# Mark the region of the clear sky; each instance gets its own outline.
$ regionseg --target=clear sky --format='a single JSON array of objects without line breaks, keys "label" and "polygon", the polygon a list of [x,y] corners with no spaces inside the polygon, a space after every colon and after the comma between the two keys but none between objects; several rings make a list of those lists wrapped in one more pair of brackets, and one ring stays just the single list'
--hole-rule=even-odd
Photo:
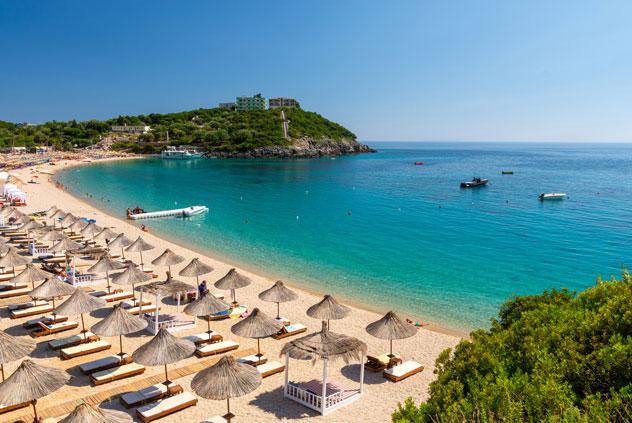
[{"label": "clear sky", "polygon": [[316,111],[348,127],[363,140],[435,140],[632,141],[632,1],[499,0],[495,1],[350,0],[160,1],[56,1],[0,0],[0,120],[39,122],[54,120],[105,118],[118,115],[185,110],[212,106],[240,95],[293,96],[307,109]]}]

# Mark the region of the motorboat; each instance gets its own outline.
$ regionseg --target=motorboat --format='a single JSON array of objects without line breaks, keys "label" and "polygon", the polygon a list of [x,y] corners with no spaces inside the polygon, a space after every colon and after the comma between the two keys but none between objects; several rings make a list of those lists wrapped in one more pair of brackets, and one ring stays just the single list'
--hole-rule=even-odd
[{"label": "motorboat", "polygon": [[490,180],[478,177],[474,177],[471,181],[465,181],[460,184],[461,188],[470,188],[482,186],[486,185],[489,181]]},{"label": "motorboat", "polygon": [[188,217],[198,215],[209,210],[207,206],[190,206],[190,207],[175,209],[158,211],[148,212],[139,207],[137,207],[132,210],[128,210],[127,215],[128,219],[134,220],[152,218],[158,218],[171,216],[182,217]]},{"label": "motorboat", "polygon": [[204,206],[192,206],[187,208],[182,211],[182,216],[187,217],[198,215],[208,211],[208,207]]},{"label": "motorboat", "polygon": [[501,171],[501,174],[504,175],[513,175],[514,173],[514,171],[510,170],[505,170]]},{"label": "motorboat", "polygon": [[568,194],[562,193],[543,193],[537,198],[542,201],[547,200],[562,200],[566,198]]},{"label": "motorboat", "polygon": [[163,159],[184,160],[201,158],[203,153],[199,153],[194,150],[171,146],[161,152],[161,156]]},{"label": "motorboat", "polygon": [[413,163],[416,165],[422,165],[426,164],[422,161],[417,161]]}]

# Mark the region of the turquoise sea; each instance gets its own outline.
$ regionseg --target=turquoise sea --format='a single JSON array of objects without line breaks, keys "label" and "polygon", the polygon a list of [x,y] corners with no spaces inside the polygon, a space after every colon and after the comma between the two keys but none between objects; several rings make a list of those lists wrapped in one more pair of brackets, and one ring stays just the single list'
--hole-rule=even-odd
[{"label": "turquoise sea", "polygon": [[[151,231],[267,275],[381,309],[397,309],[448,328],[464,330],[488,326],[500,303],[514,294],[538,293],[547,288],[564,287],[579,291],[593,284],[598,276],[620,275],[623,265],[632,263],[632,145],[489,143],[369,143],[380,152],[334,159],[276,160],[222,160],[166,161],[159,158],[96,164],[69,170],[58,176],[71,192],[122,218],[127,207],[138,205],[151,210],[208,204],[211,213],[189,219],[167,218],[145,222]],[[489,177],[489,187],[462,190],[458,183],[474,176]],[[542,192],[566,192],[570,197],[565,201],[541,202],[536,197]],[[513,170],[515,175],[501,175],[501,170]],[[424,161],[424,166],[414,166],[415,161]]]}]

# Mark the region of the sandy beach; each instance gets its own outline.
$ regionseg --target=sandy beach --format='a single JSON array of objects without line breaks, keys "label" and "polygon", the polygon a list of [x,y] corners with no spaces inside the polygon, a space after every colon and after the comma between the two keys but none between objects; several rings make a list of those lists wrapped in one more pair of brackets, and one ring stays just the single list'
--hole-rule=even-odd
[{"label": "sandy beach", "polygon": [[[422,328],[415,337],[395,342],[395,351],[405,359],[414,359],[425,367],[423,372],[398,383],[389,382],[379,373],[365,372],[365,393],[361,399],[325,417],[288,399],[283,398],[283,373],[264,379],[262,386],[252,393],[240,398],[231,399],[231,409],[236,415],[235,422],[289,421],[293,420],[339,422],[390,421],[390,415],[399,402],[411,395],[417,403],[427,398],[429,384],[434,378],[434,361],[440,352],[459,343],[460,337]],[[77,216],[95,219],[98,225],[112,228],[116,232],[124,232],[131,240],[140,235],[156,248],[142,255],[147,264],[169,247],[182,256],[186,261],[172,269],[176,273],[193,258],[197,257],[214,268],[212,273],[203,277],[210,285],[224,275],[232,266],[214,258],[206,256],[140,230],[139,225],[110,216],[55,186],[51,176],[40,175],[38,184],[23,184],[22,188],[28,195],[28,206],[22,210],[28,212],[45,210],[54,205]],[[43,417],[62,417],[60,404],[74,403],[83,398],[90,402],[101,394],[162,373],[163,368],[148,368],[143,375],[95,387],[91,386],[88,377],[81,374],[76,368],[77,364],[118,352],[118,339],[107,339],[113,346],[111,350],[81,358],[63,361],[46,345],[55,335],[36,339],[38,346],[32,357],[40,364],[68,369],[72,376],[70,384],[38,402],[38,409]],[[378,355],[388,351],[388,342],[371,337],[365,330],[367,324],[380,318],[380,314],[352,305],[352,312],[346,319],[331,322],[332,330],[356,337],[367,343],[369,355]],[[320,329],[321,322],[305,315],[307,309],[323,297],[292,286],[299,294],[299,300],[281,305],[281,314],[293,321],[305,324],[310,332]],[[252,285],[237,291],[238,300],[250,308],[257,307],[273,317],[276,313],[276,304],[260,301],[256,296],[275,282],[248,270],[237,269],[253,280]],[[202,422],[209,417],[225,414],[225,401],[214,401],[198,398],[198,405],[159,420],[165,422]],[[290,380],[303,381],[322,377],[322,363],[290,361]],[[15,336],[29,336],[21,325],[27,318],[13,320],[8,318],[7,304],[26,301],[27,296],[0,301],[2,319],[0,328]],[[256,346],[256,341],[232,335],[230,327],[236,320],[230,319],[212,323],[211,328],[241,345],[234,355],[245,355]],[[359,377],[359,363],[334,362],[330,367],[331,378],[355,385]],[[262,349],[270,360],[284,361],[278,354],[287,340],[270,339],[262,340]],[[151,338],[147,332],[125,338],[125,350],[130,353]],[[0,422],[11,422],[30,414],[29,407],[0,415]],[[45,169],[58,172],[65,167],[86,164],[76,160],[60,161],[54,166],[45,165]],[[193,374],[180,377],[174,372],[172,379],[189,392]],[[197,320],[196,328],[176,333],[178,337],[206,331],[206,321]],[[107,314],[107,310],[100,310],[86,317],[86,325],[91,326]],[[170,370],[183,368],[202,361],[194,356],[170,367]],[[164,299],[161,305],[163,312],[175,312],[177,305],[170,299]],[[23,168],[14,172],[25,182],[30,178],[32,168]],[[125,410],[115,398],[102,404],[106,408]],[[160,280],[164,280],[167,268],[153,267]],[[8,375],[18,363],[4,365]],[[128,253],[128,257],[138,263],[138,254]],[[177,278],[188,282],[195,284],[195,278]],[[69,333],[62,333],[56,337],[64,337]]]}]

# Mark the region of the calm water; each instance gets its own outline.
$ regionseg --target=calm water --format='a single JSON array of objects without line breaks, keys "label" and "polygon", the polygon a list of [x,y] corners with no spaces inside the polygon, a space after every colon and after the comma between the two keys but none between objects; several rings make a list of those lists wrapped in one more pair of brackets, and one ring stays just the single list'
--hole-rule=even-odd
[{"label": "calm water", "polygon": [[[271,275],[377,307],[405,309],[427,320],[460,330],[486,326],[501,302],[513,294],[538,293],[549,287],[565,287],[580,290],[594,283],[596,276],[620,275],[621,266],[632,261],[632,145],[604,145],[373,143],[380,153],[335,159],[287,160],[227,160],[165,161],[157,159],[97,164],[67,171],[59,178],[77,195],[91,194],[90,201],[122,217],[127,207],[139,204],[147,210],[202,204],[210,206],[210,213],[187,220],[170,218],[145,222],[153,231]],[[469,190],[459,189],[459,182],[475,175],[490,177],[490,186]],[[569,200],[543,203],[536,199],[540,192],[567,192]],[[501,176],[501,169],[512,169],[515,175]],[[422,159],[424,166],[412,165]]]}]

